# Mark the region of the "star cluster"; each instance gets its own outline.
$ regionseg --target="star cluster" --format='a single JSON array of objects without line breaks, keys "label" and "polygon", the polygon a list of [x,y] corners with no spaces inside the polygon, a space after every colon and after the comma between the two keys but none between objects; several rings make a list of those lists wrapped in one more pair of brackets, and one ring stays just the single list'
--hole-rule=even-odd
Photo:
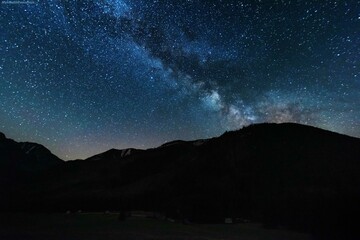
[{"label": "star cluster", "polygon": [[360,137],[360,1],[254,0],[187,0],[181,1],[159,0],[80,0],[76,1],[56,0],[39,1],[1,1],[0,6],[0,131],[17,140],[30,140],[44,144],[63,159],[83,158],[110,148],[150,148],[175,139],[192,139],[213,137],[227,130],[237,129],[249,124],[263,122],[298,122]]}]

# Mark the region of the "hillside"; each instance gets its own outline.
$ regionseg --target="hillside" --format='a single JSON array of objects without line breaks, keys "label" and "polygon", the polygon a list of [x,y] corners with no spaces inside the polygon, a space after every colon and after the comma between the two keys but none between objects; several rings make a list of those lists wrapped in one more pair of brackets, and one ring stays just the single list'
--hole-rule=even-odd
[{"label": "hillside", "polygon": [[[360,213],[358,205],[360,201],[360,140],[355,138],[307,126],[287,123],[289,124],[260,124],[247,127],[240,130],[226,133],[219,137],[207,140],[195,141],[177,141],[152,149],[142,151],[136,150],[112,150],[83,161],[71,161],[33,174],[31,180],[17,184],[1,204],[4,210],[60,211],[73,210],[94,211],[139,209],[162,212],[174,218],[188,219],[194,222],[221,222],[224,217],[243,218],[261,222],[271,228],[281,227],[319,234],[329,234],[334,237],[345,232],[352,234],[358,223],[354,221]],[[4,154],[3,147],[0,155]]]}]

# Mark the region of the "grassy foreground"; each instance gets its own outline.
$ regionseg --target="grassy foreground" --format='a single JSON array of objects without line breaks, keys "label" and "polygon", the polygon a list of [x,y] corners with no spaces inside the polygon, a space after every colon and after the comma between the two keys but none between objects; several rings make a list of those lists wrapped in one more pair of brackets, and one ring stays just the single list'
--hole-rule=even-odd
[{"label": "grassy foreground", "polygon": [[275,230],[263,229],[259,224],[233,224],[229,225],[221,224],[216,225],[206,224],[200,224],[184,225],[180,223],[174,223],[150,219],[128,219],[122,222],[118,221],[116,214],[102,214],[91,213],[87,214],[0,214],[0,239],[13,240],[46,240],[50,239],[57,240],[61,239],[72,240],[92,240],[96,239],[107,240],[119,239],[142,240],[153,240],[157,239],[164,240],[223,240],[227,239],[248,240],[307,240],[312,238],[309,235],[282,230]]}]

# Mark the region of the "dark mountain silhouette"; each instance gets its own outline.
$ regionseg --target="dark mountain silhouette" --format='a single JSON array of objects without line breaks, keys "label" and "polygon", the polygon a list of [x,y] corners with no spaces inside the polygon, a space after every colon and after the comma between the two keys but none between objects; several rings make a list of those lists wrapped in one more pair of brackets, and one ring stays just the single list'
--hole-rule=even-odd
[{"label": "dark mountain silhouette", "polygon": [[[189,141],[174,141],[153,149],[143,150],[117,150],[113,149],[85,160],[64,162],[52,160],[51,153],[47,164],[44,157],[38,158],[48,166],[44,169],[33,170],[26,180],[6,181],[12,187],[1,201],[2,209],[8,211],[12,210],[59,211],[73,210],[94,211],[139,209],[162,212],[174,218],[185,218],[195,222],[221,222],[224,217],[243,218],[261,222],[267,227],[282,227],[309,232],[324,238],[352,239],[359,223],[360,207],[360,139],[355,138],[299,124],[285,123],[287,124],[264,124],[252,125],[237,131],[228,132],[219,137],[207,140]],[[1,161],[26,161],[30,148],[2,137],[0,151]],[[34,151],[36,155],[47,151]],[[14,158],[8,158],[11,154],[15,154]],[[19,151],[20,155],[13,153]]]},{"label": "dark mountain silhouette", "polygon": [[65,163],[63,161],[53,154],[46,148],[40,144],[28,142],[23,142],[17,143],[11,139],[7,139],[3,133],[0,133],[0,168],[1,174],[0,178],[3,178],[6,174],[9,178],[11,173],[17,175],[21,173],[23,174],[26,172],[34,172]]},{"label": "dark mountain silhouette", "polygon": [[136,154],[143,151],[138,149],[128,148],[130,149],[117,150],[119,149],[111,149],[103,153],[98,154],[93,156],[86,159],[84,160],[91,161],[97,161],[111,159],[115,160],[119,160],[125,158],[129,157],[128,156]]}]

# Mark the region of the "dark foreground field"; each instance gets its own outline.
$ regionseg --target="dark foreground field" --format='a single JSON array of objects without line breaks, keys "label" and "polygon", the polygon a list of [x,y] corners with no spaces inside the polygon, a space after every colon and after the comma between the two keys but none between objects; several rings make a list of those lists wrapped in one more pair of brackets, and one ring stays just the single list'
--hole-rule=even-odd
[{"label": "dark foreground field", "polygon": [[198,224],[186,225],[151,219],[128,219],[122,222],[118,221],[116,214],[99,214],[94,213],[90,214],[1,214],[0,239],[13,240],[46,240],[50,239],[55,240],[61,239],[72,240],[88,240],[99,239],[104,240],[127,239],[146,240],[155,239],[168,240],[172,239],[177,240],[187,239],[192,240],[203,240],[207,239],[216,240],[224,239],[251,240],[304,240],[311,239],[309,235],[281,230],[274,230],[264,229],[258,224],[233,224],[227,225],[223,224],[213,225]]}]

